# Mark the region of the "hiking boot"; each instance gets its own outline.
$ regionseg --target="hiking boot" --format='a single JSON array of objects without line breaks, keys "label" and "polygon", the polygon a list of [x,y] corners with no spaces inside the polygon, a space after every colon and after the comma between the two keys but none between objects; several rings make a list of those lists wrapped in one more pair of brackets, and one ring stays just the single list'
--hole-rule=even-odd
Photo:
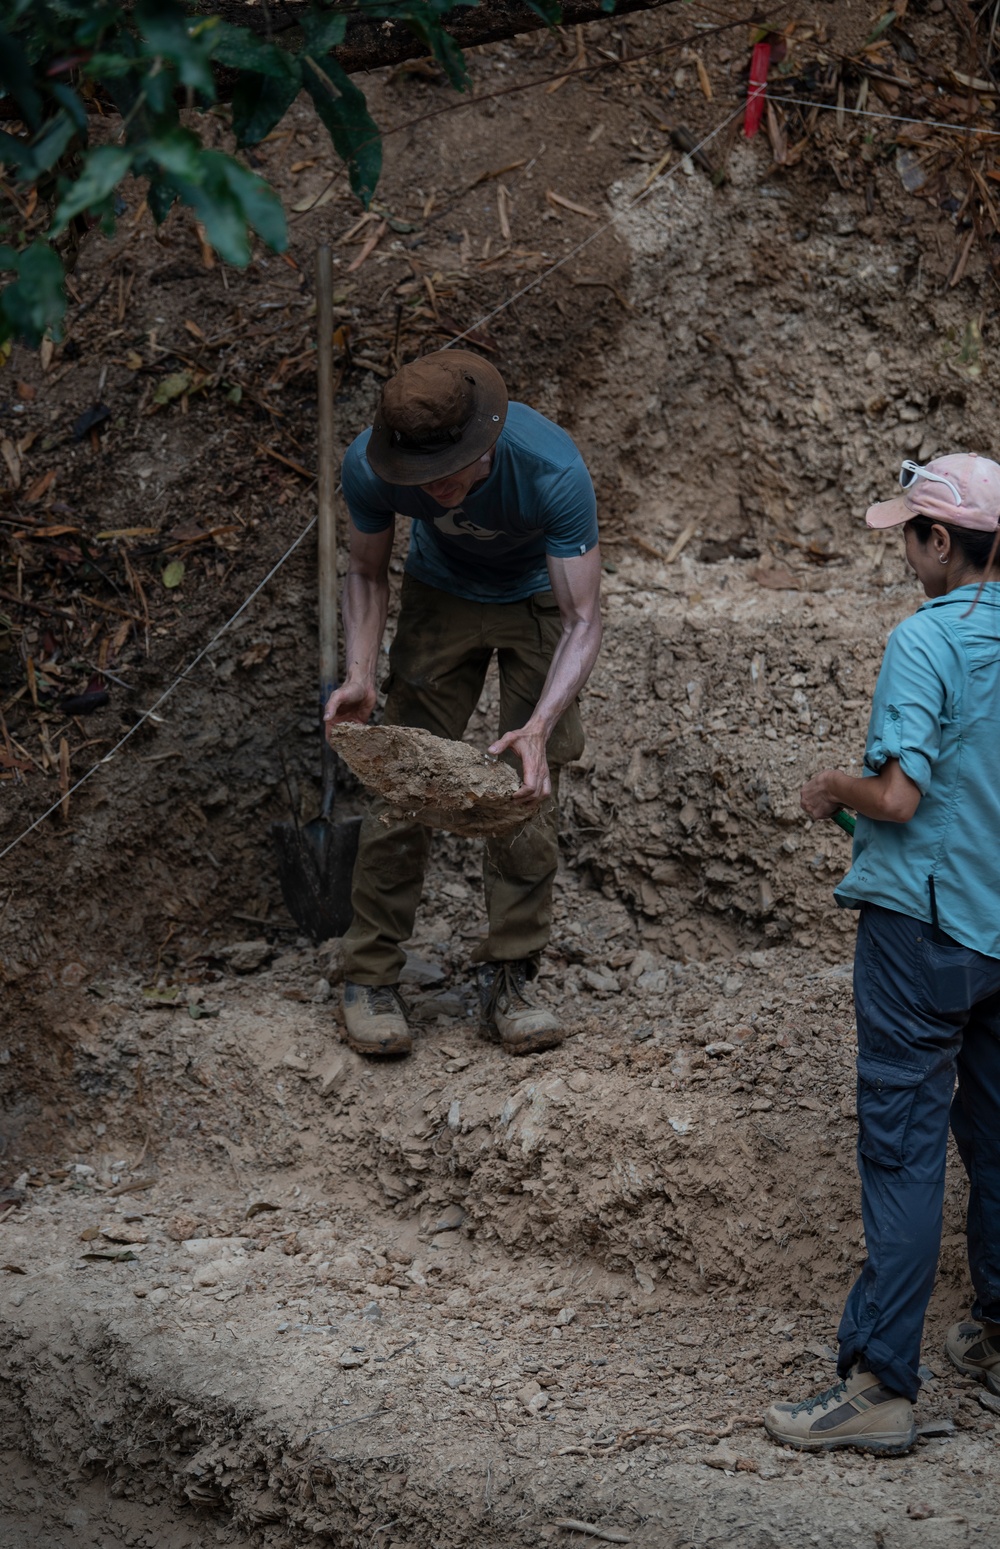
[{"label": "hiking boot", "polygon": [[770,1436],[779,1443],[804,1450],[815,1451],[845,1448],[895,1455],[906,1453],[914,1444],[917,1433],[910,1401],[900,1394],[882,1385],[876,1375],[854,1367],[847,1376],[819,1395],[796,1404],[778,1403],[771,1405],[764,1415],[764,1426]]},{"label": "hiking boot", "polygon": [[556,1046],[562,1042],[565,1035],[555,1015],[537,1002],[532,991],[527,986],[527,979],[537,971],[528,960],[482,963],[478,970],[478,983],[483,1023],[488,1030],[497,1033],[505,1050],[514,1055],[530,1054]]},{"label": "hiking boot", "polygon": [[991,1392],[1000,1396],[1000,1325],[964,1322],[954,1325],[948,1332],[945,1348],[948,1358],[960,1372],[986,1384]]},{"label": "hiking boot", "polygon": [[357,1052],[370,1055],[401,1055],[411,1052],[413,1040],[406,1018],[405,1005],[394,986],[367,986],[345,980],[343,992],[343,1005],[347,1044]]}]

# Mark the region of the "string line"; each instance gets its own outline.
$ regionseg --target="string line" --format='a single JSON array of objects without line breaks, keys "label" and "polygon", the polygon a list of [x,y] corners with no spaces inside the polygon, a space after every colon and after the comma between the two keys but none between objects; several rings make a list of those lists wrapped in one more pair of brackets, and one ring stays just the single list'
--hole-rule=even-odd
[{"label": "string line", "polygon": [[317,519],[314,515],[290,546],[248,596],[236,611],[167,687],[151,707],[146,709],[135,723],[118,742],[46,810],[0,852],[0,861],[8,854],[88,781],[95,772],[110,761],[114,756],[157,711],[226,633],[282,567],[316,524]]}]

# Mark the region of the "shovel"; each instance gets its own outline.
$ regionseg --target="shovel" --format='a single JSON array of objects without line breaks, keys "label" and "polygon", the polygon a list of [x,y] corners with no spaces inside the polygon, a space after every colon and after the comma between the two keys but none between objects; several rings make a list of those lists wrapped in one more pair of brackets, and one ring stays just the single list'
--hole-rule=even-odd
[{"label": "shovel", "polygon": [[[271,831],[277,858],[280,884],[285,905],[300,929],[317,943],[345,933],[352,920],[351,885],[358,844],[360,816],[335,821],[334,812],[339,761],[324,737],[322,748],[322,795],[319,815],[302,828],[294,811],[291,823],[273,824]],[[337,659],[338,613],[334,477],[332,264],[329,246],[320,246],[316,259],[318,346],[318,542],[320,717],[339,679]]]}]

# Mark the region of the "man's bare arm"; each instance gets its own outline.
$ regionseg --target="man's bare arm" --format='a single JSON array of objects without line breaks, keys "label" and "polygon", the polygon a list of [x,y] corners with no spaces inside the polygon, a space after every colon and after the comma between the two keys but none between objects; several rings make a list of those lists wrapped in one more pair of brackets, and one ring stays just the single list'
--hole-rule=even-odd
[{"label": "man's bare arm", "polygon": [[342,603],[345,641],[345,668],[341,685],[331,696],[325,709],[325,721],[331,725],[346,722],[367,723],[375,706],[377,690],[377,663],[387,617],[389,593],[388,570],[395,530],[391,527],[378,534],[364,534],[350,522],[348,571],[345,579]]},{"label": "man's bare arm", "polygon": [[549,797],[552,789],[545,748],[554,726],[585,684],[596,661],[601,642],[600,590],[601,560],[599,546],[582,556],[569,558],[548,557],[548,567],[552,588],[560,610],[563,632],[555,650],[539,701],[525,726],[502,737],[489,750],[496,756],[512,747],[522,762],[522,785],[517,795],[527,802]]}]

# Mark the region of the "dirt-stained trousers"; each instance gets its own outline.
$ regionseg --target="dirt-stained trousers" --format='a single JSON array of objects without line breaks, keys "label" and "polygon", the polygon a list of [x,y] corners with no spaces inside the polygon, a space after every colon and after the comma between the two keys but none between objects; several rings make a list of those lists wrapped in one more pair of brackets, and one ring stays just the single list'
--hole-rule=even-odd
[{"label": "dirt-stained trousers", "polygon": [[860,912],[853,987],[858,1030],[858,1156],[867,1259],[849,1295],[839,1330],[839,1372],[843,1376],[861,1355],[886,1385],[913,1400],[918,1393],[921,1337],[939,1255],[949,1119],[970,1184],[966,1241],[974,1292],[973,1319],[1000,1322],[1000,961],[965,947],[918,919],[866,903]]},{"label": "dirt-stained trousers", "polygon": [[[512,603],[475,603],[404,576],[397,631],[390,649],[384,724],[419,727],[452,740],[461,738],[481,695],[490,660],[496,651],[500,686],[499,735],[526,724],[538,702],[562,628],[558,605],[549,590]],[[417,821],[381,822],[387,803],[376,797],[362,825],[352,890],[354,920],[344,940],[345,978],[366,985],[395,984],[406,957],[401,945],[412,933],[430,845],[430,831]],[[558,861],[558,815],[555,793],[518,832],[485,843],[483,870],[489,934],[473,955],[481,961],[513,961],[537,958],[550,938],[552,888]],[[560,767],[583,753],[583,733],[575,701],[554,727],[546,750],[556,794]]]}]

